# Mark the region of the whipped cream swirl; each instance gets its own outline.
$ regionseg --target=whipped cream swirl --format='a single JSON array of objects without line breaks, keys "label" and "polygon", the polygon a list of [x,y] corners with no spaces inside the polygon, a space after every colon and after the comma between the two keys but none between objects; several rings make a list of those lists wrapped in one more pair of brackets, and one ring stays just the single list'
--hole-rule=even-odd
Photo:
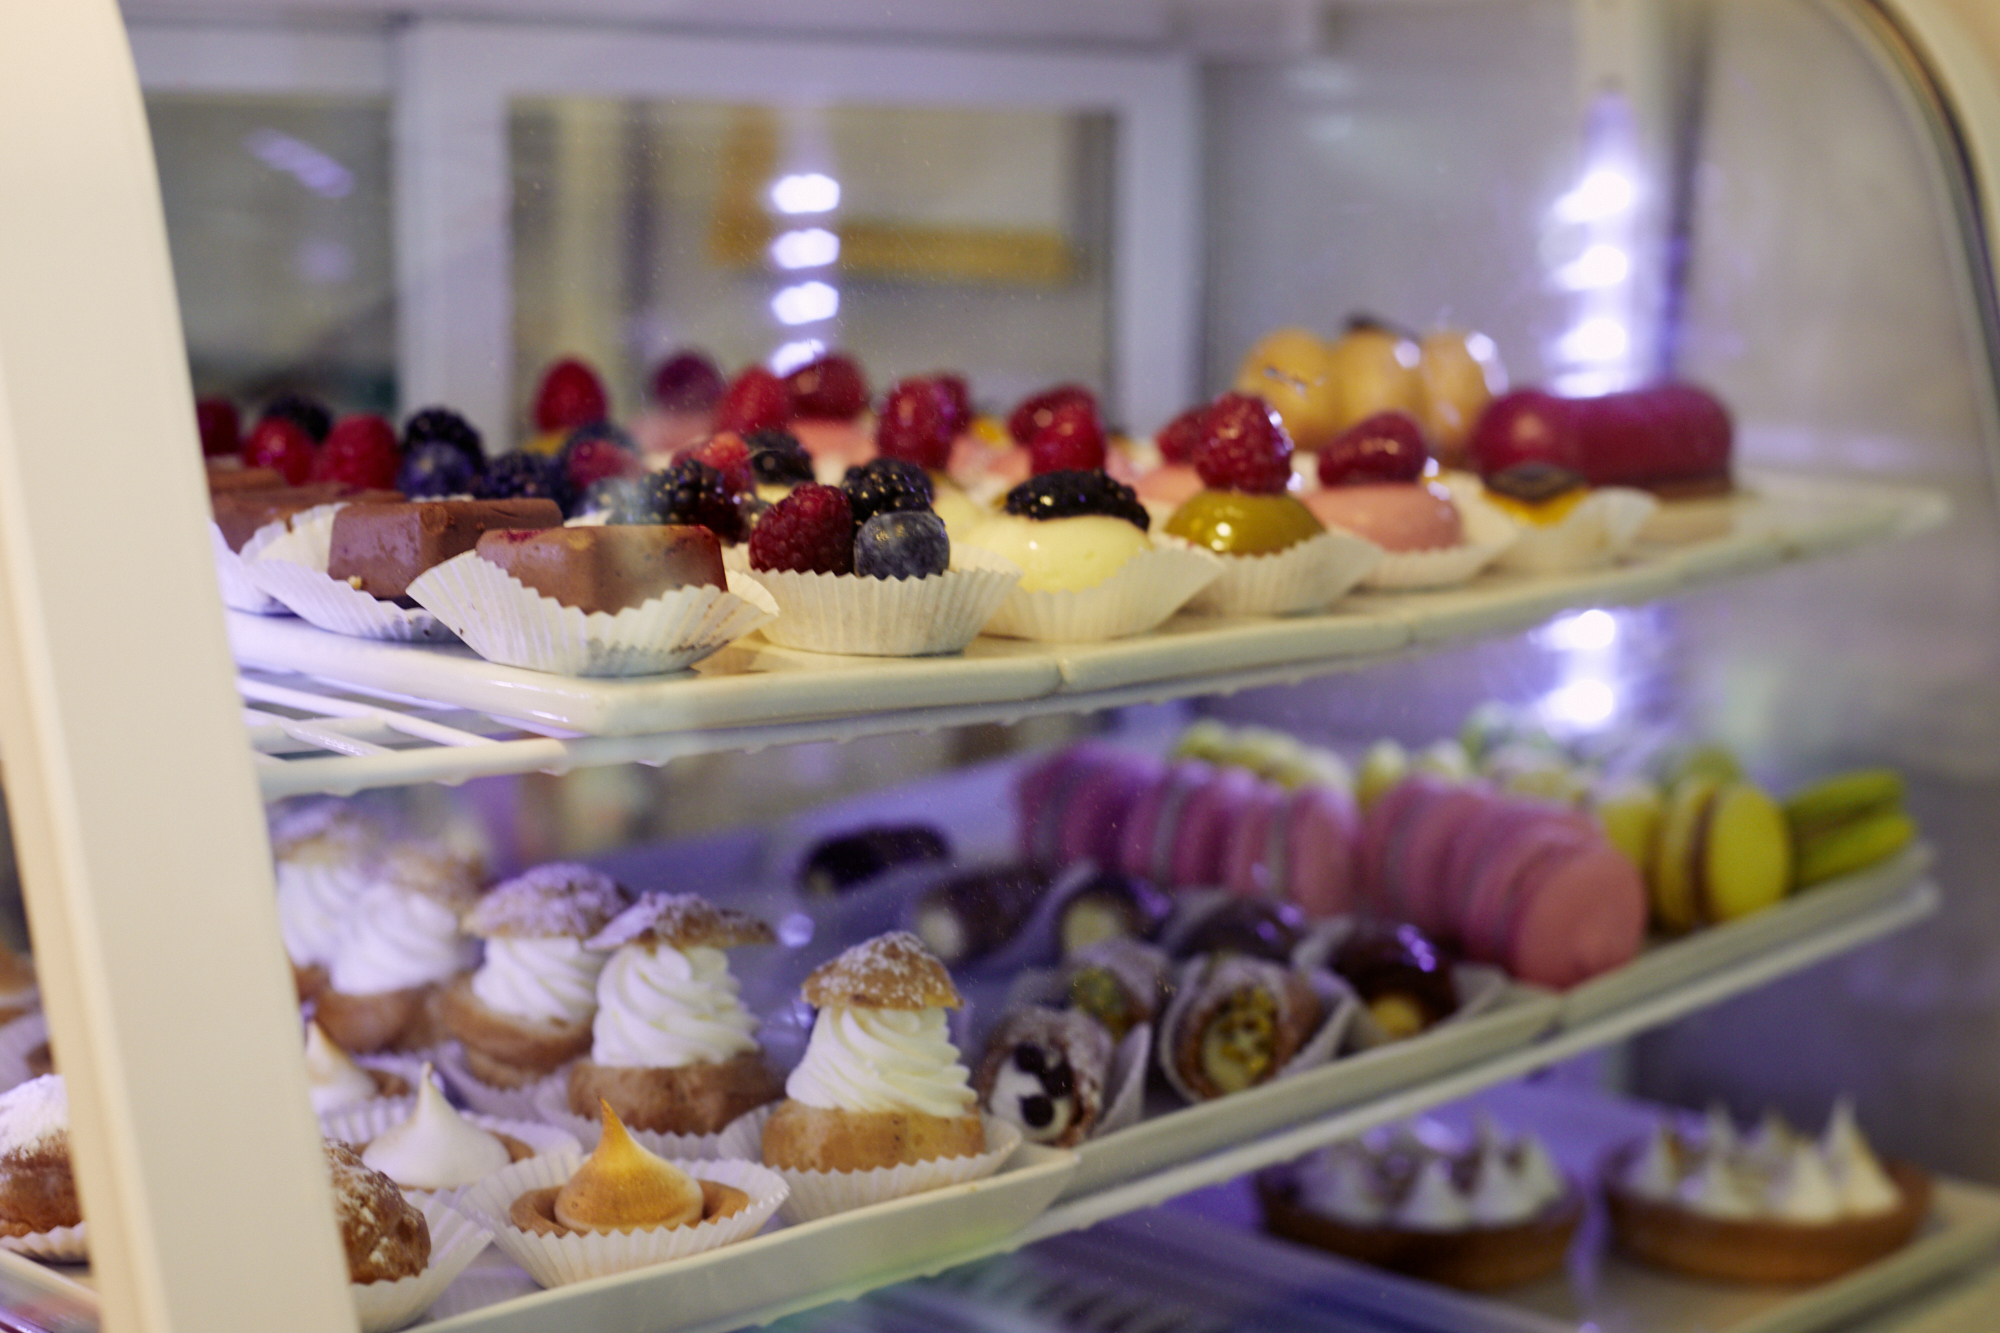
[{"label": "whipped cream swirl", "polygon": [[499,1013],[523,1020],[581,1024],[589,1023],[597,1004],[597,981],[608,955],[585,947],[579,940],[568,936],[543,937],[501,937],[487,940],[484,962],[471,979],[471,990],[487,1007]]},{"label": "whipped cream swirl", "polygon": [[698,1063],[721,1063],[759,1048],[755,1035],[759,1021],[740,1004],[738,980],[730,973],[725,951],[700,945],[684,950],[667,945],[634,945],[618,948],[597,979],[591,1060],[602,1067],[675,1068]]},{"label": "whipped cream swirl", "polygon": [[471,966],[477,957],[477,943],[460,933],[456,915],[427,896],[380,884],[354,901],[347,928],[329,966],[329,981],[333,990],[350,995],[386,993],[441,981]]},{"label": "whipped cream swirl", "polygon": [[511,1154],[495,1135],[466,1121],[445,1099],[431,1077],[430,1066],[425,1066],[416,1105],[409,1117],[379,1134],[362,1154],[362,1162],[407,1188],[425,1190],[453,1189],[476,1182],[510,1164]]},{"label": "whipped cream swirl", "polygon": [[909,1111],[949,1118],[970,1114],[976,1099],[969,1085],[969,1074],[949,1036],[944,1009],[894,1010],[829,1006],[818,1013],[804,1058],[787,1079],[786,1092],[791,1099],[814,1107],[862,1112]]},{"label": "whipped cream swirl", "polygon": [[316,856],[278,862],[275,868],[280,933],[289,958],[297,965],[330,964],[338,949],[351,906],[367,891],[370,881],[367,863],[359,856]]}]

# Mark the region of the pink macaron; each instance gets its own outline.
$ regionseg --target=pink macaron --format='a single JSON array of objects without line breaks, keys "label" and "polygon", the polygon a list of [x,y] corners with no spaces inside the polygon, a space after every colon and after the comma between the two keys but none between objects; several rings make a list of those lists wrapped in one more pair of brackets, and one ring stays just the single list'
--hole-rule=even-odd
[{"label": "pink macaron", "polygon": [[1189,796],[1215,772],[1213,765],[1190,759],[1170,763],[1162,774],[1138,798],[1127,813],[1119,854],[1119,866],[1125,873],[1144,878],[1167,888],[1172,882],[1167,876],[1182,808]]},{"label": "pink macaron", "polygon": [[1232,833],[1263,781],[1247,769],[1230,766],[1220,768],[1189,795],[1180,813],[1171,851],[1165,882],[1174,887],[1218,886],[1224,883],[1226,855]]},{"label": "pink macaron", "polygon": [[1549,865],[1522,894],[1512,922],[1507,965],[1523,981],[1563,989],[1632,960],[1643,944],[1646,920],[1646,892],[1639,873],[1629,858],[1600,836]]},{"label": "pink macaron", "polygon": [[1223,860],[1222,883],[1234,894],[1278,896],[1282,890],[1274,881],[1272,827],[1282,821],[1290,795],[1274,783],[1258,782],[1245,802],[1229,835]]},{"label": "pink macaron", "polygon": [[1385,901],[1385,869],[1390,841],[1404,816],[1412,806],[1427,799],[1435,785],[1431,779],[1413,777],[1400,782],[1374,800],[1365,813],[1359,837],[1360,889],[1364,905],[1388,915],[1391,906]]},{"label": "pink macaron", "polygon": [[1164,763],[1150,756],[1120,752],[1105,759],[1076,783],[1065,808],[1060,814],[1056,845],[1056,864],[1069,865],[1088,860],[1103,868],[1116,866],[1125,822],[1133,806],[1164,770]]},{"label": "pink macaron", "polygon": [[1038,864],[1055,864],[1062,818],[1071,793],[1085,776],[1111,760],[1117,752],[1104,743],[1088,741],[1064,748],[1027,766],[1016,777],[1014,787],[1018,815],[1017,844],[1023,859]]},{"label": "pink macaron", "polygon": [[1537,819],[1520,823],[1495,846],[1489,858],[1478,868],[1466,893],[1460,924],[1460,943],[1469,957],[1506,966],[1511,948],[1511,930],[1517,898],[1541,862],[1559,859],[1585,844],[1585,839],[1570,828],[1557,822]]},{"label": "pink macaron", "polygon": [[1294,791],[1281,819],[1274,827],[1273,878],[1279,891],[1309,917],[1318,918],[1349,914],[1357,910],[1359,872],[1357,848],[1359,817],[1352,795],[1338,788],[1310,783]]},{"label": "pink macaron", "polygon": [[1402,840],[1397,878],[1400,887],[1399,898],[1405,919],[1430,935],[1444,935],[1454,933],[1447,870],[1453,849],[1477,815],[1493,803],[1493,795],[1483,788],[1468,786],[1454,789],[1427,804]]}]

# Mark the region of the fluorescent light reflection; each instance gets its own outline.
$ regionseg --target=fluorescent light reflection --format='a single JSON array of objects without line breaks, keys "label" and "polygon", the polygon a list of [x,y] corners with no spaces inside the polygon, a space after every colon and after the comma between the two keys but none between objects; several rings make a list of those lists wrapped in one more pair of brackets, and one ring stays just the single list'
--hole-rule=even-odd
[{"label": "fluorescent light reflection", "polygon": [[1611,648],[1618,640],[1619,628],[1616,618],[1607,610],[1591,609],[1559,616],[1533,635],[1538,644],[1546,649],[1569,652],[1602,652]]},{"label": "fluorescent light reflection", "polygon": [[805,339],[788,342],[778,347],[769,358],[768,366],[774,374],[784,376],[816,359],[826,351],[826,344],[818,339]]},{"label": "fluorescent light reflection", "polygon": [[839,290],[824,282],[811,281],[781,288],[772,298],[770,305],[775,317],[783,324],[794,325],[813,323],[833,318],[838,313],[840,297]]},{"label": "fluorescent light reflection", "polygon": [[1631,260],[1626,251],[1612,244],[1595,244],[1575,260],[1556,271],[1555,278],[1558,284],[1566,289],[1580,291],[1614,286],[1626,281],[1631,272]]},{"label": "fluorescent light reflection", "polygon": [[1555,205],[1556,217],[1568,222],[1592,222],[1608,219],[1631,210],[1637,199],[1636,183],[1625,172],[1612,168],[1598,168],[1589,172],[1571,192],[1558,199]]},{"label": "fluorescent light reflection", "polygon": [[1615,715],[1618,705],[1617,693],[1607,680],[1584,676],[1572,679],[1544,696],[1540,702],[1539,710],[1553,726],[1585,729],[1602,726]]},{"label": "fluorescent light reflection", "polygon": [[1584,320],[1562,336],[1558,342],[1558,350],[1565,359],[1576,362],[1613,362],[1624,358],[1630,349],[1630,335],[1624,322],[1614,317],[1600,316]]},{"label": "fluorescent light reflection", "polygon": [[295,137],[273,129],[265,128],[251,132],[244,140],[245,149],[267,166],[290,175],[312,193],[328,199],[346,198],[353,190],[355,181],[352,171],[319,149]]},{"label": "fluorescent light reflection", "polygon": [[837,260],[840,252],[840,240],[837,234],[824,228],[814,227],[783,232],[774,239],[770,248],[771,258],[778,267],[791,270],[829,266]]},{"label": "fluorescent light reflection", "polygon": [[780,177],[772,185],[770,195],[773,206],[781,213],[792,215],[822,213],[838,208],[841,196],[841,186],[837,180],[821,173],[798,173]]}]

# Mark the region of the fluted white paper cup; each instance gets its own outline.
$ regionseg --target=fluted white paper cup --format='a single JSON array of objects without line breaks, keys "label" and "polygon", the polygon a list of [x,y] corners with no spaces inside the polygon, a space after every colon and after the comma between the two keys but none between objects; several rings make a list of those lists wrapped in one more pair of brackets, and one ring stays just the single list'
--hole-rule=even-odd
[{"label": "fluted white paper cup", "polygon": [[431,1256],[424,1271],[408,1278],[349,1286],[362,1333],[388,1333],[405,1327],[419,1319],[485,1248],[493,1234],[477,1220],[458,1211],[442,1200],[408,1195],[423,1212],[431,1235]]},{"label": "fluted white paper cup", "polygon": [[233,609],[267,615],[290,614],[289,608],[265,592],[251,580],[245,564],[259,558],[267,547],[290,531],[296,521],[310,521],[319,516],[331,513],[339,507],[338,503],[314,507],[288,519],[279,519],[262,526],[247,539],[240,551],[231,551],[218,525],[211,523],[212,549],[223,602]]},{"label": "fluted white paper cup", "polygon": [[[1023,1141],[1018,1127],[995,1116],[982,1115],[987,1150],[977,1155],[931,1159],[915,1163],[860,1171],[809,1171],[772,1167],[790,1188],[779,1214],[787,1223],[796,1224],[903,1197],[987,1178],[997,1172]],[[767,1106],[745,1114],[724,1131],[724,1150],[728,1157],[755,1161],[761,1159],[762,1127],[775,1107]]]},{"label": "fluted white paper cup", "polygon": [[508,1215],[513,1202],[522,1192],[564,1185],[583,1163],[582,1153],[533,1158],[502,1171],[469,1192],[462,1204],[478,1221],[492,1231],[495,1243],[545,1289],[682,1259],[748,1238],[762,1228],[786,1197],[786,1184],[778,1174],[751,1161],[683,1161],[675,1163],[693,1177],[739,1188],[749,1196],[749,1206],[735,1214],[685,1227],[547,1236],[515,1227]]},{"label": "fluted white paper cup", "polygon": [[[1321,1000],[1322,1020],[1313,1034],[1269,1081],[1290,1077],[1325,1064],[1334,1059],[1359,1008],[1358,999],[1344,981],[1329,972],[1306,973],[1306,979]],[[1178,1069],[1175,1057],[1181,1030],[1197,1000],[1203,998],[1203,988],[1198,984],[1206,979],[1207,957],[1188,960],[1177,977],[1173,995],[1160,1022],[1156,1062],[1177,1095],[1191,1103],[1209,1100],[1188,1086]]]},{"label": "fluted white paper cup", "polygon": [[[601,1116],[579,1116],[571,1110],[568,1101],[568,1074],[566,1070],[535,1085],[532,1090],[535,1112],[546,1123],[571,1135],[586,1150],[593,1149],[602,1135]],[[723,1157],[724,1131],[705,1134],[677,1134],[646,1130],[627,1123],[624,1127],[632,1138],[657,1155],[671,1159],[694,1160],[717,1160]]]},{"label": "fluted white paper cup", "polygon": [[[431,1062],[444,1083],[445,1089],[459,1102],[477,1112],[503,1119],[533,1122],[540,1118],[534,1102],[535,1082],[516,1088],[501,1088],[488,1083],[470,1072],[465,1062],[463,1047],[456,1040],[444,1044],[431,1053]],[[564,1066],[554,1077],[566,1077],[568,1067]]]},{"label": "fluted white paper cup", "polygon": [[505,665],[569,676],[607,677],[661,674],[684,669],[775,617],[776,607],[762,587],[740,575],[729,575],[730,588],[698,584],[671,590],[640,605],[614,613],[587,613],[538,593],[475,552],[466,552],[425,572],[410,584],[410,595],[482,657]]},{"label": "fluted white paper cup", "polygon": [[749,574],[770,592],[778,608],[777,619],[763,627],[763,637],[781,646],[828,653],[876,656],[919,656],[957,653],[970,643],[1019,580],[1022,572],[1010,562],[979,547],[957,546],[947,572],[922,579],[897,579],[757,570]]},{"label": "fluted white paper cup", "polygon": [[1594,490],[1553,524],[1539,524],[1514,518],[1518,537],[1495,561],[1498,568],[1533,574],[1570,572],[1600,567],[1630,554],[1647,522],[1659,507],[1659,501],[1647,492],[1629,488],[1608,487]]},{"label": "fluted white paper cup", "polygon": [[1153,551],[1139,553],[1102,583],[1083,589],[1063,591],[1028,591],[1015,587],[983,627],[986,634],[1048,642],[1084,642],[1106,640],[1143,633],[1157,627],[1222,574],[1222,558],[1182,543],[1156,540]]},{"label": "fluted white paper cup", "polygon": [[1386,552],[1364,583],[1370,588],[1413,591],[1455,586],[1471,580],[1501,557],[1518,539],[1518,526],[1457,479],[1446,483],[1461,514],[1465,539],[1458,545],[1427,550]]},{"label": "fluted white paper cup", "polygon": [[[401,1101],[371,1102],[321,1115],[320,1121],[323,1134],[362,1150],[380,1135],[407,1119],[414,1109],[414,1102]],[[504,1119],[475,1112],[463,1116],[469,1123],[491,1132],[511,1137],[526,1146],[534,1156],[581,1152],[584,1146],[565,1128],[535,1120]],[[471,1185],[435,1190],[422,1189],[398,1182],[415,1199],[437,1198],[451,1204],[461,1198]]]},{"label": "fluted white paper cup", "polygon": [[316,512],[312,519],[295,518],[291,531],[278,536],[243,566],[246,574],[257,587],[315,626],[349,636],[394,641],[449,641],[454,637],[428,609],[403,607],[379,599],[327,574],[335,505]]},{"label": "fluted white paper cup", "polygon": [[18,1236],[0,1236],[0,1248],[49,1262],[79,1263],[88,1260],[86,1221],[76,1225]]},{"label": "fluted white paper cup", "polygon": [[1185,604],[1189,612],[1224,615],[1280,615],[1315,611],[1329,606],[1367,578],[1383,556],[1379,547],[1343,530],[1328,530],[1306,541],[1268,555],[1219,555],[1223,572]]}]

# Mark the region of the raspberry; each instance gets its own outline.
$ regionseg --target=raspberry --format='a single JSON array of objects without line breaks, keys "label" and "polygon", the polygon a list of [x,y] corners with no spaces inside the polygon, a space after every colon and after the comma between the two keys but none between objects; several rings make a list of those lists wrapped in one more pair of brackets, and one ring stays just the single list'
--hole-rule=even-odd
[{"label": "raspberry", "polygon": [[1429,457],[1418,422],[1407,413],[1393,410],[1372,414],[1342,432],[1317,453],[1317,472],[1322,485],[1330,487],[1351,484],[1415,482],[1423,475]]},{"label": "raspberry", "polygon": [[761,365],[752,365],[744,370],[728,388],[717,408],[715,428],[745,435],[761,430],[782,428],[794,415],[790,394],[781,380]]},{"label": "raspberry", "polygon": [[315,480],[344,482],[363,489],[385,489],[393,486],[400,467],[401,457],[393,427],[382,416],[357,415],[343,418],[335,425],[314,460],[310,476]]},{"label": "raspberry", "polygon": [[734,496],[719,473],[693,457],[677,459],[667,468],[640,479],[635,508],[628,514],[621,514],[615,521],[654,524],[697,524],[708,527],[724,542],[739,542],[745,537],[745,525]]},{"label": "raspberry", "polygon": [[311,473],[316,451],[312,439],[304,429],[289,418],[266,416],[253,428],[243,450],[243,464],[249,468],[264,467],[277,469],[289,485],[303,485]]},{"label": "raspberry", "polygon": [[733,492],[740,493],[754,490],[755,478],[751,460],[751,451],[746,441],[734,432],[722,432],[710,438],[694,451],[693,456],[719,473],[726,486]]},{"label": "raspberry", "polygon": [[621,430],[607,422],[599,422],[577,428],[570,434],[556,458],[567,494],[574,500],[583,496],[595,482],[608,478],[637,476],[642,470],[635,443]]},{"label": "raspberry", "polygon": [[484,466],[485,458],[482,437],[477,429],[459,413],[448,408],[435,406],[420,410],[409,418],[404,425],[402,442],[406,455],[421,443],[436,441],[451,445],[463,454],[476,472]]},{"label": "raspberry", "polygon": [[228,398],[206,397],[196,401],[196,418],[204,457],[224,456],[238,454],[242,446],[239,417],[235,406]]},{"label": "raspberry", "polygon": [[654,400],[664,410],[674,412],[697,412],[713,409],[723,396],[726,386],[720,371],[708,357],[698,351],[684,350],[665,359],[655,370],[651,379],[651,389]]},{"label": "raspberry", "polygon": [[752,569],[809,573],[845,574],[852,573],[855,526],[846,494],[838,488],[809,483],[797,487],[790,495],[766,511],[749,539]]},{"label": "raspberry", "polygon": [[864,411],[868,401],[867,384],[859,366],[852,358],[840,353],[831,353],[793,371],[785,381],[798,417],[849,421]]},{"label": "raspberry", "polygon": [[561,507],[567,498],[561,472],[554,459],[517,450],[491,460],[485,471],[474,483],[473,495],[480,499],[544,498],[553,500]]},{"label": "raspberry", "polygon": [[896,459],[878,458],[865,464],[849,468],[841,486],[847,494],[855,523],[861,525],[880,513],[929,510],[935,496],[928,473],[916,465]]},{"label": "raspberry", "polygon": [[1204,404],[1188,409],[1174,418],[1157,433],[1155,442],[1165,462],[1175,464],[1190,464],[1203,436],[1208,406]]},{"label": "raspberry", "polygon": [[1123,519],[1146,531],[1150,527],[1150,516],[1132,489],[1101,471],[1057,471],[1034,476],[1013,488],[1006,496],[1003,507],[1006,513],[1038,520],[1045,520],[1082,515],[1099,515]]},{"label": "raspberry", "polygon": [[954,434],[969,429],[974,421],[975,415],[967,382],[964,377],[955,373],[939,372],[929,377],[945,396],[950,404]]},{"label": "raspberry", "polygon": [[468,494],[474,490],[479,472],[467,459],[462,451],[446,440],[432,439],[419,442],[406,451],[402,465],[396,476],[395,488],[410,499],[426,499]]},{"label": "raspberry", "polygon": [[1204,484],[1213,489],[1224,489],[1256,494],[1283,494],[1291,480],[1292,441],[1275,414],[1261,397],[1226,392],[1209,408],[1205,418],[1203,436],[1194,456],[1194,465]]},{"label": "raspberry", "polygon": [[955,434],[954,409],[948,396],[933,380],[911,379],[898,382],[888,393],[877,421],[877,444],[880,455],[910,462],[930,470],[944,470]]},{"label": "raspberry", "polygon": [[814,481],[815,475],[810,455],[794,435],[784,429],[755,431],[744,438],[750,452],[750,463],[755,480],[760,484],[789,485]]},{"label": "raspberry", "polygon": [[929,577],[945,572],[949,565],[950,545],[943,521],[935,513],[899,511],[878,514],[862,523],[854,541],[854,573],[866,577],[904,579]]},{"label": "raspberry", "polygon": [[599,377],[585,362],[575,358],[565,358],[555,362],[545,371],[535,397],[533,415],[537,430],[543,432],[562,432],[607,419],[609,415],[608,395]]},{"label": "raspberry", "polygon": [[1096,405],[1094,397],[1086,387],[1072,383],[1065,383],[1037,393],[1020,403],[1008,417],[1007,426],[1010,435],[1017,444],[1028,444],[1040,429],[1048,425],[1053,418],[1054,409],[1064,403],[1079,401],[1089,403],[1094,410]]},{"label": "raspberry", "polygon": [[288,392],[278,396],[265,406],[258,420],[278,419],[287,420],[300,427],[315,446],[325,441],[333,423],[332,413],[322,402],[303,394]]},{"label": "raspberry", "polygon": [[1106,441],[1093,404],[1087,400],[1070,399],[1050,410],[1048,423],[1037,430],[1029,443],[1031,472],[1037,475],[1054,471],[1103,469],[1106,459]]}]

